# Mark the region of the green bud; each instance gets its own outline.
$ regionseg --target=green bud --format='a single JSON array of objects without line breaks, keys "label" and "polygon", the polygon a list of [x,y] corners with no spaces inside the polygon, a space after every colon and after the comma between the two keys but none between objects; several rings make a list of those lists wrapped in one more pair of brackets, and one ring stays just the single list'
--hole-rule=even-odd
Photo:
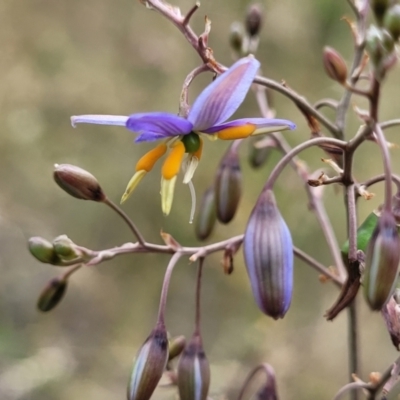
[{"label": "green bud", "polygon": [[385,15],[384,20],[384,28],[390,33],[394,40],[395,41],[397,41],[400,36],[400,4],[395,4],[389,9]]},{"label": "green bud", "polygon": [[337,51],[330,47],[325,47],[323,51],[323,61],[326,72],[330,78],[342,84],[346,83],[347,75],[347,67],[341,55]]},{"label": "green bud", "polygon": [[100,202],[104,201],[106,197],[95,177],[90,173],[79,167],[67,164],[60,164],[62,165],[55,164],[54,174],[53,175],[56,182],[63,190],[72,196],[79,199],[97,201],[95,202]]},{"label": "green bud", "polygon": [[392,214],[383,210],[377,226],[374,231],[367,248],[365,264],[364,289],[364,294],[371,309],[380,311],[393,292],[396,284],[399,270],[400,252],[400,239],[398,234],[396,222]]},{"label": "green bud", "polygon": [[242,179],[239,160],[239,156],[236,148],[231,145],[221,160],[217,173],[215,184],[216,205],[217,217],[219,221],[226,224],[232,220],[238,207],[241,195],[242,185]]},{"label": "green bud", "polygon": [[177,336],[179,337],[172,338],[169,342],[169,357],[168,361],[170,361],[180,355],[184,349],[186,345],[186,338],[183,336]]},{"label": "green bud", "polygon": [[254,4],[249,7],[249,8],[246,15],[245,24],[246,30],[250,37],[256,36],[258,35],[262,25],[262,12],[261,8],[259,4]]},{"label": "green bud", "polygon": [[371,61],[375,68],[382,68],[385,60],[390,54],[394,48],[394,42],[392,37],[387,31],[383,29],[379,29],[375,26],[371,25],[368,30],[366,36],[366,50],[370,57]]},{"label": "green bud", "polygon": [[196,222],[195,230],[196,236],[199,240],[206,240],[211,234],[215,225],[216,219],[215,191],[213,186],[206,190],[202,198]]},{"label": "green bud", "polygon": [[178,366],[178,387],[180,400],[206,400],[207,398],[210,382],[210,369],[209,364],[203,349],[201,337],[198,333],[195,333],[190,340],[180,358]]},{"label": "green bud", "polygon": [[54,239],[53,244],[54,251],[56,252],[59,257],[67,261],[75,259],[80,257],[80,253],[76,250],[75,245],[66,235],[61,235]]},{"label": "green bud", "polygon": [[249,149],[249,155],[248,159],[250,164],[254,169],[259,168],[264,165],[267,161],[272,152],[275,146],[271,140],[271,145],[263,147],[258,147],[256,143],[260,141],[258,138],[252,138],[248,139],[249,144],[250,148]]},{"label": "green bud", "polygon": [[231,48],[238,54],[241,55],[243,47],[244,36],[242,24],[238,23],[239,22],[234,22],[231,26],[229,39]]},{"label": "green bud", "polygon": [[38,309],[43,312],[47,312],[51,310],[57,306],[63,298],[66,292],[68,283],[66,279],[57,277],[50,280],[41,293],[38,299],[37,306]]},{"label": "green bud", "polygon": [[378,23],[379,24],[381,24],[385,15],[387,8],[388,10],[390,0],[370,0],[370,5],[373,12]]},{"label": "green bud", "polygon": [[31,254],[40,262],[52,264],[56,264],[60,261],[51,243],[45,239],[41,237],[31,237],[28,241],[28,247]]},{"label": "green bud", "polygon": [[168,342],[167,333],[165,327],[158,325],[151,333],[137,354],[133,367],[128,387],[127,396],[128,400],[149,400],[157,386],[162,376],[168,360]]}]

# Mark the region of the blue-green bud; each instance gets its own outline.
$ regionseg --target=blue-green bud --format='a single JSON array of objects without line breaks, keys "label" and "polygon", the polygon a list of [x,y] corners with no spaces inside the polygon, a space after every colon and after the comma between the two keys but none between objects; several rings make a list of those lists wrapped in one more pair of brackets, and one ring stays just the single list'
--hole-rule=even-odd
[{"label": "blue-green bud", "polygon": [[53,244],[41,237],[31,237],[28,241],[28,247],[31,254],[39,261],[45,263],[56,265],[60,261],[55,251],[54,252]]},{"label": "blue-green bud", "polygon": [[241,195],[242,185],[242,178],[238,152],[236,147],[230,146],[221,160],[217,173],[215,184],[216,205],[217,217],[219,221],[226,224],[232,220],[238,207]]},{"label": "blue-green bud", "polygon": [[58,277],[50,280],[44,288],[40,295],[38,299],[37,306],[38,309],[43,312],[48,312],[54,308],[60,303],[64,296],[66,292],[68,283],[67,279],[63,278],[58,278]]},{"label": "blue-green bud", "polygon": [[289,307],[291,302],[293,286],[293,246],[290,232],[277,207],[272,190],[265,190],[260,195],[249,219],[244,236],[243,243],[245,262],[255,300],[261,311],[275,319],[283,318]]},{"label": "blue-green bud", "polygon": [[178,366],[178,385],[180,400],[206,400],[207,398],[210,382],[210,369],[209,364],[203,349],[201,337],[199,334],[195,333],[190,340],[180,358]]},{"label": "blue-green bud", "polygon": [[168,360],[168,342],[167,333],[165,327],[157,325],[140,349],[134,362],[130,380],[128,385],[127,396],[128,400],[146,400],[150,399],[162,376]]},{"label": "blue-green bud", "polygon": [[216,215],[215,194],[214,185],[206,190],[202,198],[196,222],[195,229],[196,237],[200,240],[206,240],[211,234],[215,225],[216,219]]},{"label": "blue-green bud", "polygon": [[363,282],[364,286],[364,294],[371,309],[379,311],[389,299],[393,292],[396,284],[399,270],[400,252],[400,240],[397,229],[396,222],[392,214],[383,210],[376,228],[373,233],[367,248],[365,264],[365,274]]}]

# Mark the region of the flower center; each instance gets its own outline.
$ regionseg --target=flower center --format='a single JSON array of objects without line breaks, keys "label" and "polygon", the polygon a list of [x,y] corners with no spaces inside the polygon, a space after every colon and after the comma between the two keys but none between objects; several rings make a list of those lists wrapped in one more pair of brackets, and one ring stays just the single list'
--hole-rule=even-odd
[{"label": "flower center", "polygon": [[185,152],[190,153],[194,153],[199,150],[199,149],[201,145],[201,140],[198,134],[194,132],[190,132],[189,134],[183,136],[181,140],[183,143],[185,147]]}]

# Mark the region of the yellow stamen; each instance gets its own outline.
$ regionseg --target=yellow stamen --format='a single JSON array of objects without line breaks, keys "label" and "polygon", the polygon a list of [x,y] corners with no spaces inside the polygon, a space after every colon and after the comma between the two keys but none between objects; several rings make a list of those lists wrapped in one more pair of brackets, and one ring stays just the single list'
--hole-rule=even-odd
[{"label": "yellow stamen", "polygon": [[177,177],[175,176],[170,179],[166,180],[168,179],[161,178],[161,205],[163,214],[167,216],[170,212],[172,205],[174,193],[174,189]]},{"label": "yellow stamen", "polygon": [[131,179],[128,184],[122,197],[120,202],[121,204],[125,202],[130,196],[133,191],[146,174],[147,173],[146,171],[142,169],[142,170],[136,172]]},{"label": "yellow stamen", "polygon": [[136,171],[139,171],[143,170],[147,172],[149,172],[154,166],[158,159],[164,155],[167,149],[167,145],[163,143],[159,145],[150,151],[140,158],[136,165]]},{"label": "yellow stamen", "polygon": [[192,152],[192,156],[196,157],[199,161],[201,158],[203,147],[203,141],[199,136],[200,142],[198,150],[193,153]]},{"label": "yellow stamen", "polygon": [[239,139],[246,138],[252,134],[255,131],[256,127],[254,124],[246,124],[241,126],[231,127],[224,129],[218,132],[216,132],[217,137],[222,140],[234,140]]},{"label": "yellow stamen", "polygon": [[179,172],[180,167],[185,153],[185,147],[182,141],[178,141],[173,144],[171,151],[163,163],[161,174],[162,172],[162,176],[165,180],[169,180],[176,176]]}]

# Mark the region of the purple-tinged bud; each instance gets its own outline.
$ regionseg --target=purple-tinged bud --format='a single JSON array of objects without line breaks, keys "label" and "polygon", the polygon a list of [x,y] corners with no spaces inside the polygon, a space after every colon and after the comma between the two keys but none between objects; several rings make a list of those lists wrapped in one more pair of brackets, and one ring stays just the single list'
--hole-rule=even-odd
[{"label": "purple-tinged bud", "polygon": [[250,37],[256,36],[258,35],[262,25],[262,12],[261,8],[259,4],[254,4],[249,7],[249,8],[246,15],[245,24],[246,30]]},{"label": "purple-tinged bud", "polygon": [[261,193],[248,221],[243,241],[245,262],[255,300],[261,311],[275,319],[283,318],[289,307],[291,302],[293,286],[293,246],[290,232],[277,207],[272,190],[266,190]]},{"label": "purple-tinged bud", "polygon": [[199,209],[199,212],[197,217],[195,229],[196,237],[200,240],[206,240],[211,234],[215,225],[216,219],[216,213],[215,194],[214,185],[213,187],[208,188],[203,195]]},{"label": "purple-tinged bud", "polygon": [[41,237],[31,237],[28,241],[28,247],[31,254],[39,261],[44,263],[53,264],[58,264],[60,260],[59,259],[55,251],[54,252],[53,244]]},{"label": "purple-tinged bud", "polygon": [[386,324],[389,333],[393,344],[397,350],[400,350],[400,289],[396,289],[393,295],[386,304],[382,307],[382,314]]},{"label": "purple-tinged bud", "polygon": [[180,400],[206,400],[207,398],[210,382],[210,369],[209,364],[203,349],[201,337],[199,334],[195,333],[190,340],[180,358],[178,366],[178,385]]},{"label": "purple-tinged bud", "polygon": [[400,240],[397,229],[396,222],[392,214],[383,210],[378,224],[373,233],[366,252],[365,271],[365,275],[363,280],[364,288],[364,294],[371,309],[379,311],[389,299],[393,292],[395,287],[399,271],[400,251]]},{"label": "purple-tinged bud", "polygon": [[128,400],[146,400],[150,399],[162,376],[168,360],[168,342],[167,333],[165,327],[157,325],[140,349],[135,359],[128,387],[127,396]]},{"label": "purple-tinged bud", "polygon": [[385,15],[384,20],[384,27],[391,35],[396,42],[400,36],[400,4],[395,4],[389,9]]},{"label": "purple-tinged bud", "polygon": [[58,256],[62,259],[67,261],[79,258],[81,255],[79,251],[76,248],[75,244],[65,235],[61,235],[56,238],[55,238],[53,242],[53,246],[54,250]]},{"label": "purple-tinged bud", "polygon": [[243,47],[244,36],[243,31],[243,27],[241,23],[235,22],[231,25],[231,26],[229,39],[231,48],[238,54],[241,55]]},{"label": "purple-tinged bud", "polygon": [[169,341],[169,356],[168,361],[170,361],[180,355],[184,349],[186,345],[186,338],[182,335],[177,337],[173,338]]},{"label": "purple-tinged bud", "polygon": [[334,49],[330,47],[325,47],[323,51],[323,61],[326,73],[332,79],[342,84],[346,83],[347,75],[347,67],[345,62],[340,54]]},{"label": "purple-tinged bud", "polygon": [[59,278],[57,277],[50,280],[44,288],[41,293],[38,299],[37,306],[38,309],[43,312],[47,312],[51,310],[57,306],[61,301],[66,293],[68,282],[66,278]]},{"label": "purple-tinged bud", "polygon": [[238,153],[237,148],[231,145],[221,160],[217,173],[215,184],[216,205],[217,219],[224,224],[229,223],[233,218],[237,210],[241,195],[242,185],[242,178]]},{"label": "purple-tinged bud", "polygon": [[391,0],[371,0],[370,3],[371,8],[373,12],[378,23],[379,24],[381,24],[385,15],[386,12],[389,6],[389,1]]},{"label": "purple-tinged bud", "polygon": [[56,182],[63,190],[75,198],[100,202],[104,201],[106,197],[97,180],[92,174],[79,167],[67,164],[60,164],[62,165],[55,164],[55,167],[53,175]]}]

